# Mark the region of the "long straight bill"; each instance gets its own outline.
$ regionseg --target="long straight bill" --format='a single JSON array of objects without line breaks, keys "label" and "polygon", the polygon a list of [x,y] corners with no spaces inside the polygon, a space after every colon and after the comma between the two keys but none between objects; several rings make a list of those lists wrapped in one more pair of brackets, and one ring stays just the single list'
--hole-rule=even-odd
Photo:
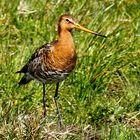
[{"label": "long straight bill", "polygon": [[104,35],[102,35],[96,32],[90,30],[78,24],[75,24],[75,28],[82,30],[86,32],[88,32],[94,34],[98,36],[105,37],[106,39],[106,36]]}]

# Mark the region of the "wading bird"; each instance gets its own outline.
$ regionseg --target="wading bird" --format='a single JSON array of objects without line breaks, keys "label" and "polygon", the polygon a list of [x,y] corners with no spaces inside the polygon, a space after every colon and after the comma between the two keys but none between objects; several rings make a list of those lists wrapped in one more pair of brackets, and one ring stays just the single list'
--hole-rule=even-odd
[{"label": "wading bird", "polygon": [[60,17],[58,24],[58,39],[52,42],[53,43],[48,43],[38,48],[29,60],[27,64],[19,71],[16,73],[24,73],[24,75],[20,81],[19,85],[30,83],[29,82],[34,79],[42,83],[43,85],[43,100],[44,116],[46,116],[46,103],[45,88],[45,84],[56,83],[56,88],[54,98],[55,103],[57,110],[58,120],[61,128],[62,124],[62,118],[60,112],[60,110],[58,104],[58,94],[59,82],[63,81],[70,74],[74,68],[76,64],[76,54],[73,39],[71,33],[71,29],[75,28],[88,32],[95,35],[105,37],[105,36],[87,29],[76,22],[71,15],[67,14],[65,14]]}]

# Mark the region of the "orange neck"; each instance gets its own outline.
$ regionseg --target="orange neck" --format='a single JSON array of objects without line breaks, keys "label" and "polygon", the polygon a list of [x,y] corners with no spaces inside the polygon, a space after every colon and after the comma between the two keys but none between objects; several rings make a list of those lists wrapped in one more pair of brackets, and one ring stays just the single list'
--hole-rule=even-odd
[{"label": "orange neck", "polygon": [[74,47],[74,44],[72,36],[70,31],[63,29],[62,28],[59,32],[59,38],[58,39],[59,43],[63,44],[64,46],[67,45],[65,46],[70,46]]}]

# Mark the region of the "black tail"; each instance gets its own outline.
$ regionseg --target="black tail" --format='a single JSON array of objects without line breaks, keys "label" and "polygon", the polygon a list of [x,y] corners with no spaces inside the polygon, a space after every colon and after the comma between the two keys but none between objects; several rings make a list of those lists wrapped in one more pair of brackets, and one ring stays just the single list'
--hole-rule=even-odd
[{"label": "black tail", "polygon": [[28,83],[33,79],[29,78],[27,77],[29,76],[24,75],[18,84],[21,85],[23,85]]},{"label": "black tail", "polygon": [[25,65],[21,70],[16,72],[17,73],[24,73],[24,75],[21,80],[20,79],[19,85],[23,85],[29,83],[32,79],[30,75],[26,73],[28,73],[28,65]]},{"label": "black tail", "polygon": [[[31,77],[25,74],[19,82],[19,83],[17,84],[22,85],[29,83],[32,79]],[[17,73],[18,73],[18,72],[17,71]]]},{"label": "black tail", "polygon": [[22,71],[18,71],[15,73],[22,73]]}]

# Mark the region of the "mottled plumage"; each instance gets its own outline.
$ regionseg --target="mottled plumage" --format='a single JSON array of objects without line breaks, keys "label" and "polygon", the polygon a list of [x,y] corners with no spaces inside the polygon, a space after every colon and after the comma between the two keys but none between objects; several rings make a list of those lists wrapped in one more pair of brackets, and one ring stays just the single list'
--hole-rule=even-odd
[{"label": "mottled plumage", "polygon": [[24,73],[24,75],[20,81],[19,83],[20,85],[25,84],[29,82],[34,79],[42,83],[43,83],[43,96],[44,114],[45,117],[46,113],[46,105],[45,88],[45,84],[52,83],[56,83],[56,90],[54,98],[57,109],[58,117],[60,125],[61,127],[62,125],[62,121],[60,112],[57,101],[58,93],[59,82],[63,81],[72,71],[74,68],[76,64],[76,54],[73,39],[71,34],[71,30],[74,28],[80,29],[97,35],[102,36],[102,35],[87,29],[76,23],[72,16],[68,14],[65,14],[60,17],[58,25],[58,36],[59,34],[58,40],[55,41],[49,44],[50,43],[48,43],[37,49],[30,59],[29,60],[27,64],[19,71],[16,73]]},{"label": "mottled plumage", "polygon": [[[33,54],[31,58],[25,66],[19,71],[16,73],[25,73],[25,74],[19,83],[21,86],[21,84],[25,84],[29,82],[33,79],[35,79],[40,82],[45,84],[50,83],[59,82],[65,79],[74,68],[75,67],[76,59],[76,55],[75,51],[74,53],[71,57],[71,54],[69,54],[63,53],[61,57],[60,56],[58,51],[58,53],[54,53],[57,49],[56,45],[54,45],[58,43],[58,41],[53,42],[55,43],[50,44],[46,44],[41,47],[42,48],[37,49],[35,53]],[[62,50],[61,54],[63,52]]]}]

